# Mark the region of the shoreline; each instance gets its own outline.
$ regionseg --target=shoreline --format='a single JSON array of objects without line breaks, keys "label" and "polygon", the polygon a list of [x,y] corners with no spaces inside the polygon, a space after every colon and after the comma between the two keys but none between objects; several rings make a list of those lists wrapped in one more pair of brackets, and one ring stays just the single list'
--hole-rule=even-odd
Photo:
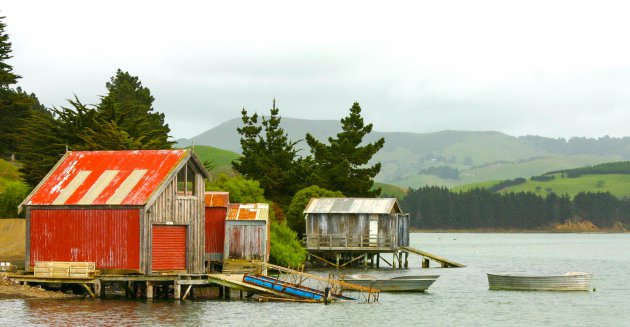
[{"label": "shoreline", "polygon": [[34,287],[26,285],[22,285],[14,281],[8,277],[4,273],[0,273],[0,301],[4,300],[23,299],[75,299],[84,297],[80,295],[68,294],[58,291],[51,291],[38,287]]}]

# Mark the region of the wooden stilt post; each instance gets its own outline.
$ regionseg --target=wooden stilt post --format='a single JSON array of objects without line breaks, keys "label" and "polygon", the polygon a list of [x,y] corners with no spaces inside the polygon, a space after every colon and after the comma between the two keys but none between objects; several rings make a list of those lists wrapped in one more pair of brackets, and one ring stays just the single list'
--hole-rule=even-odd
[{"label": "wooden stilt post", "polygon": [[404,268],[408,268],[408,260],[409,254],[408,252],[404,252],[405,256],[405,259]]},{"label": "wooden stilt post", "polygon": [[96,279],[94,285],[94,292],[96,297],[100,297],[104,298],[105,296],[105,287],[104,283],[99,279]]},{"label": "wooden stilt post", "polygon": [[379,268],[380,268],[380,253],[377,253],[376,256],[376,267]]},{"label": "wooden stilt post", "polygon": [[396,265],[397,257],[396,259],[396,254],[394,251],[393,255],[392,264],[392,268],[395,269],[396,269]]},{"label": "wooden stilt post", "polygon": [[154,291],[153,285],[152,282],[148,281],[146,281],[146,298],[149,299],[153,299]]},{"label": "wooden stilt post", "polygon": [[339,268],[340,262],[340,256],[341,256],[338,252],[336,255],[336,267]]},{"label": "wooden stilt post", "polygon": [[430,262],[428,258],[423,258],[422,264],[422,268],[429,268],[430,264]]},{"label": "wooden stilt post", "polygon": [[229,300],[231,297],[231,289],[229,287],[225,287],[224,296],[225,299]]},{"label": "wooden stilt post", "polygon": [[181,298],[181,286],[178,282],[177,279],[174,283],[174,299],[176,300],[180,300]]}]

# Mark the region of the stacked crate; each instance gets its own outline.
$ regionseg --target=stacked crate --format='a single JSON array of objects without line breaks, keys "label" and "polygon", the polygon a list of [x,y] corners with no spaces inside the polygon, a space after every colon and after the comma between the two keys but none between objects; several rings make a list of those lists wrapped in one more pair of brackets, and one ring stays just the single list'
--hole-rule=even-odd
[{"label": "stacked crate", "polygon": [[53,278],[82,279],[93,278],[96,272],[95,267],[95,262],[64,262],[42,261],[36,263],[34,271],[34,277]]}]

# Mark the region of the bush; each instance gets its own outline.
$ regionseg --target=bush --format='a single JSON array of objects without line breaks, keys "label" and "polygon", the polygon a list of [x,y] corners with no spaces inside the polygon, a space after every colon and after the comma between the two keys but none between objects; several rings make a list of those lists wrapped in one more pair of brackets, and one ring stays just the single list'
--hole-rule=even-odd
[{"label": "bush", "polygon": [[534,176],[530,177],[530,180],[535,181],[543,182],[550,181],[555,179],[555,176],[553,175],[541,175],[537,176]]},{"label": "bush", "polygon": [[302,264],[306,259],[306,250],[300,243],[297,238],[297,233],[295,232],[285,224],[283,224],[272,221],[271,224],[271,236],[270,241],[271,245],[270,252],[270,263],[288,267],[296,267]]},{"label": "bush", "polygon": [[[27,197],[30,191],[29,187],[25,184],[21,182],[17,181],[12,182],[8,183],[4,191],[5,192],[0,193],[0,218],[14,218],[18,217],[17,208],[20,203]],[[24,217],[24,213],[23,211],[19,217]]]},{"label": "bush", "polygon": [[257,181],[247,179],[241,176],[230,177],[225,174],[220,174],[211,182],[206,185],[206,191],[218,191],[229,192],[230,202],[235,203],[263,203],[267,202],[264,197],[264,192]]},{"label": "bush", "polygon": [[297,192],[293,197],[288,209],[286,218],[288,226],[301,236],[306,232],[305,227],[305,220],[303,212],[311,198],[318,197],[343,197],[342,193],[338,191],[331,191],[320,187],[316,185],[312,185]]}]

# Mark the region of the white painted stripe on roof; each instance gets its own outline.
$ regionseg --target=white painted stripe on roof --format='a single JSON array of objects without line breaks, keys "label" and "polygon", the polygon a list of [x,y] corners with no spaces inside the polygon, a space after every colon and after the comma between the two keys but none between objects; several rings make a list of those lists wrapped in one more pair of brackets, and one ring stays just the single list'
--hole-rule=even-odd
[{"label": "white painted stripe on roof", "polygon": [[114,194],[107,200],[106,204],[120,204],[127,196],[138,183],[142,177],[146,174],[148,170],[143,169],[141,170],[134,170],[125,180],[118,188]]},{"label": "white painted stripe on roof", "polygon": [[91,173],[91,171],[82,170],[78,172],[75,176],[70,182],[60,193],[57,197],[52,203],[54,205],[61,205],[65,203],[68,199],[81,185],[85,180]]},{"label": "white painted stripe on roof", "polygon": [[111,182],[119,172],[119,170],[105,170],[99,177],[95,183],[91,187],[88,191],[77,203],[81,205],[85,205],[92,204],[94,201]]}]

